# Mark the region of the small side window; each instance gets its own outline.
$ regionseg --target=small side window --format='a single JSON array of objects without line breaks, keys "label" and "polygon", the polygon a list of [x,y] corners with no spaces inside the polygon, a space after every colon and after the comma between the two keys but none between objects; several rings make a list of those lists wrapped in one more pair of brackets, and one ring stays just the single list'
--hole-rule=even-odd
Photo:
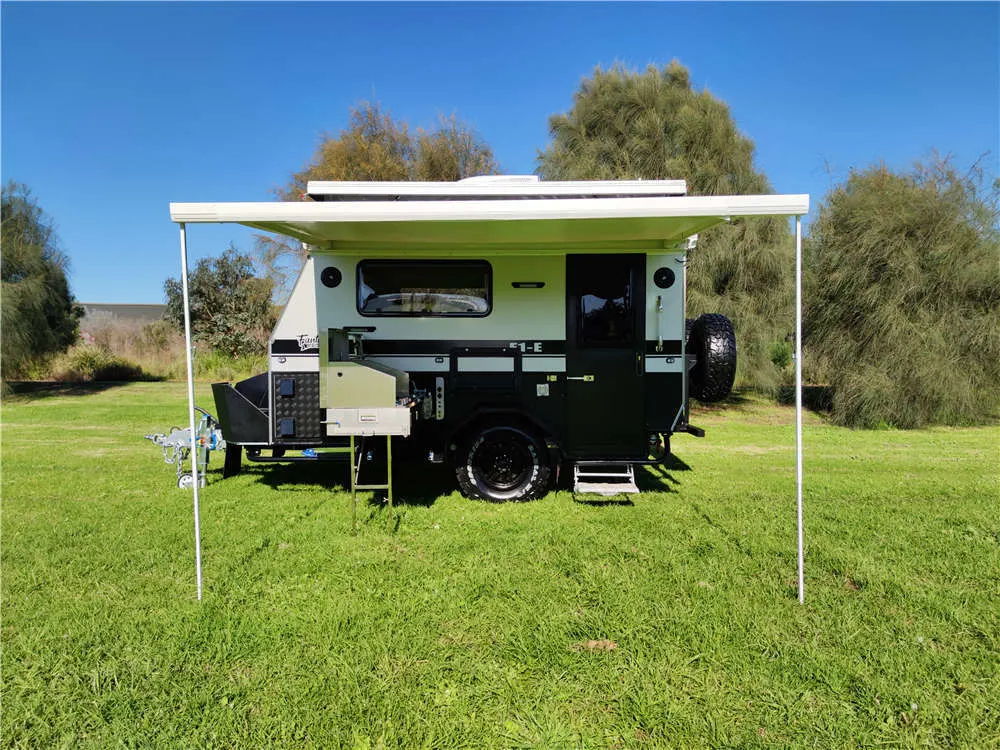
[{"label": "small side window", "polygon": [[492,289],[491,266],[485,261],[425,260],[421,261],[365,260],[358,263],[357,284],[357,309],[361,315],[371,316],[438,317],[483,317],[490,313],[492,306]]}]

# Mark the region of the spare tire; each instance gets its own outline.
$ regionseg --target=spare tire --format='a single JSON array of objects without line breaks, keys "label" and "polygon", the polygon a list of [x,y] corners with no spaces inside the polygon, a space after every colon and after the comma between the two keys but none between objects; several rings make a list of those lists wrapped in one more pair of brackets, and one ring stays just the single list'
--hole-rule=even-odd
[{"label": "spare tire", "polygon": [[737,360],[737,352],[734,328],[730,320],[722,314],[704,314],[690,324],[687,342],[687,352],[696,356],[696,365],[690,370],[688,394],[700,401],[710,403],[722,400],[730,394],[735,379]]}]

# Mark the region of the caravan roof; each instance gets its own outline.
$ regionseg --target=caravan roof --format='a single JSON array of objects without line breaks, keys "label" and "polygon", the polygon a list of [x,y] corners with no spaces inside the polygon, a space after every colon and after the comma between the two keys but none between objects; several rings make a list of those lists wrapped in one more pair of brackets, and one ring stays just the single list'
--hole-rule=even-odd
[{"label": "caravan roof", "polygon": [[312,181],[307,184],[307,196],[316,201],[374,200],[393,201],[420,200],[504,200],[543,199],[681,196],[686,195],[686,182],[682,180],[563,181],[540,181],[536,175],[491,175],[467,178],[456,182],[376,182]]}]

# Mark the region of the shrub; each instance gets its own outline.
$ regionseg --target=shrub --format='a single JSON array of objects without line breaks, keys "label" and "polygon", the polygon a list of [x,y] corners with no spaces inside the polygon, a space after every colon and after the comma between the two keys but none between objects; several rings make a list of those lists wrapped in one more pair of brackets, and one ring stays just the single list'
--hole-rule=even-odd
[{"label": "shrub", "polygon": [[997,414],[1000,401],[1000,240],[997,190],[983,191],[981,177],[974,172],[961,176],[943,159],[917,166],[910,174],[893,173],[882,165],[854,173],[825,198],[811,233],[808,258],[805,343],[833,388],[833,419],[838,423],[851,426],[912,428],[932,424],[961,424],[987,421]]},{"label": "shrub", "polygon": [[144,325],[141,330],[139,342],[141,347],[147,351],[161,351],[173,349],[179,344],[183,347],[183,336],[177,332],[172,324],[164,319]]},{"label": "shrub", "polygon": [[53,222],[38,205],[30,190],[25,185],[9,182],[3,186],[0,213],[0,357],[3,378],[23,376],[24,372],[36,366],[36,361],[66,350],[77,337],[79,319],[82,313],[70,290],[67,278],[68,261],[60,246]]},{"label": "shrub", "polygon": [[215,350],[203,353],[196,352],[194,362],[195,377],[201,380],[209,380],[213,382],[227,381],[234,382],[268,370],[268,359],[265,355],[234,358],[226,353]]},{"label": "shrub", "polygon": [[[276,320],[276,312],[271,302],[272,280],[255,277],[253,262],[249,256],[240,253],[231,245],[219,258],[200,258],[189,278],[189,310],[193,339],[209,347],[224,351],[235,357],[258,355],[265,351],[270,331]],[[166,317],[181,333],[184,329],[184,310],[181,281],[171,278],[166,281],[164,287],[167,300]]]},{"label": "shrub", "polygon": [[792,369],[793,359],[793,349],[792,344],[787,341],[775,341],[770,345],[769,356],[770,360],[778,370],[785,376]]},{"label": "shrub", "polygon": [[53,363],[50,371],[53,379],[64,382],[117,381],[131,381],[152,379],[140,366],[101,347],[85,345],[76,345]]}]

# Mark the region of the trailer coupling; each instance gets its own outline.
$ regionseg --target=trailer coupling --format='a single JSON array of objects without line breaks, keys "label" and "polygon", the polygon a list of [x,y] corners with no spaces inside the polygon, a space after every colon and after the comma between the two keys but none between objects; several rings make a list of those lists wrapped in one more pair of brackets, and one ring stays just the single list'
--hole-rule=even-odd
[{"label": "trailer coupling", "polygon": [[[151,433],[143,437],[161,447],[164,463],[176,466],[177,488],[190,489],[193,485],[193,468],[189,471],[185,471],[184,463],[190,458],[192,440],[190,428],[171,427],[169,433]],[[198,407],[194,408],[202,415],[195,429],[197,452],[193,460],[197,462],[200,486],[204,488],[206,481],[206,472],[209,461],[209,452],[217,450],[224,450],[226,446],[219,423],[212,415]]]}]

